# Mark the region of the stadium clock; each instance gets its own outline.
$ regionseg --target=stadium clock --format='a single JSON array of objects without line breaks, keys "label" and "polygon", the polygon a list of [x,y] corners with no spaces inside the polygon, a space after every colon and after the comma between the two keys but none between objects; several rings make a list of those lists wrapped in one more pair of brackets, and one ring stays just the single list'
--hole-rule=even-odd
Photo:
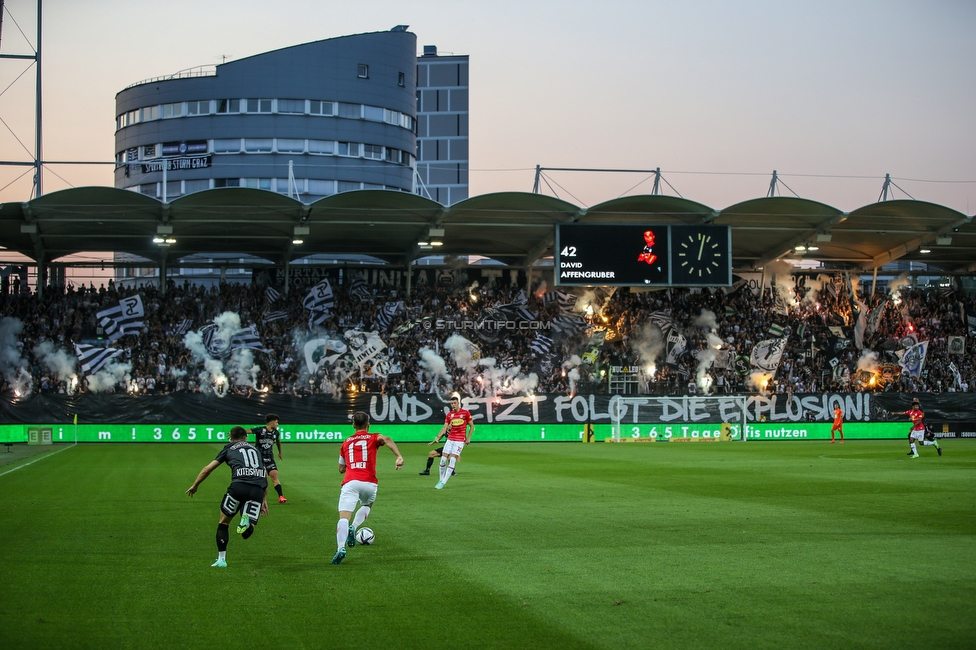
[{"label": "stadium clock", "polygon": [[672,226],[672,272],[671,283],[675,285],[704,286],[726,286],[730,284],[731,277],[729,228],[725,226]]}]

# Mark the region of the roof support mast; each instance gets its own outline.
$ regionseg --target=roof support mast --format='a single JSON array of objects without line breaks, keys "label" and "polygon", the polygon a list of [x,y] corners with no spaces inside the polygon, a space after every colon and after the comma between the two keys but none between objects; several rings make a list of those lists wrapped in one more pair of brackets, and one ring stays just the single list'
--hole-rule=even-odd
[{"label": "roof support mast", "polygon": [[[34,166],[34,178],[32,192],[32,198],[38,198],[43,194],[42,187],[42,83],[41,49],[42,0],[37,0],[37,41],[34,54],[30,55],[18,54],[0,54],[0,59],[34,60],[36,68],[35,95],[35,143],[34,158],[32,163],[18,163],[27,166]],[[0,39],[2,36],[3,14],[5,10],[4,0],[0,0]],[[7,164],[19,164],[14,161]]]}]

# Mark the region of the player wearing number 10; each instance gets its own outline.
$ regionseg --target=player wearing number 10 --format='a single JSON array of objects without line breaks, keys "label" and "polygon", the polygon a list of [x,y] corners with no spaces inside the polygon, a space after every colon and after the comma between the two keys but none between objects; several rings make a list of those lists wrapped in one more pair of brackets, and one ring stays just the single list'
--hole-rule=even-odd
[{"label": "player wearing number 10", "polygon": [[192,498],[200,484],[222,463],[226,462],[231,469],[232,480],[221,502],[216,538],[218,558],[211,566],[218,567],[226,567],[226,552],[229,536],[229,524],[234,515],[240,512],[241,516],[237,531],[246,540],[252,535],[260,515],[268,513],[266,498],[267,486],[267,473],[258,449],[246,442],[247,431],[243,427],[235,426],[230,431],[230,441],[219,453],[216,458],[203,468],[194,482],[186,492]]},{"label": "player wearing number 10", "polygon": [[[339,518],[336,530],[336,538],[338,549],[332,560],[332,564],[340,564],[346,555],[345,546],[354,547],[356,528],[362,525],[369,515],[376,498],[377,488],[376,465],[376,454],[380,446],[387,446],[396,456],[396,471],[402,468],[404,460],[393,440],[386,435],[369,433],[369,415],[360,411],[353,414],[353,425],[356,432],[343,442],[338,461],[339,472],[344,474],[338,505]],[[361,504],[355,515],[355,519],[350,523],[357,504]]]}]

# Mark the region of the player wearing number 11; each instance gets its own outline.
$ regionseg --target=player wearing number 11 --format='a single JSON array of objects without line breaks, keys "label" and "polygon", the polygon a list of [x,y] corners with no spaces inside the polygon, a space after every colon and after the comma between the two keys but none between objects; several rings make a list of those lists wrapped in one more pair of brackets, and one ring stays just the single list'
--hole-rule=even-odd
[{"label": "player wearing number 11", "polygon": [[230,431],[230,442],[223,447],[215,459],[203,468],[194,482],[186,492],[191,497],[195,494],[200,484],[222,463],[226,462],[231,469],[231,482],[221,502],[216,538],[218,557],[212,566],[226,568],[226,553],[229,537],[229,523],[238,512],[242,514],[236,531],[242,534],[243,539],[248,539],[253,533],[260,515],[268,513],[266,498],[267,486],[267,473],[258,449],[246,442],[247,432],[243,427],[235,426]]},{"label": "player wearing number 11", "polygon": [[[346,556],[345,546],[355,547],[355,530],[363,524],[369,515],[377,495],[376,455],[380,446],[387,446],[396,456],[396,471],[402,468],[404,460],[393,440],[384,434],[369,433],[369,416],[361,411],[353,414],[353,425],[356,432],[343,442],[338,461],[338,469],[344,476],[338,504],[339,516],[336,531],[336,538],[338,549],[332,560],[332,564],[340,564]],[[356,509],[355,519],[350,522]],[[356,510],[357,503],[362,505]]]}]

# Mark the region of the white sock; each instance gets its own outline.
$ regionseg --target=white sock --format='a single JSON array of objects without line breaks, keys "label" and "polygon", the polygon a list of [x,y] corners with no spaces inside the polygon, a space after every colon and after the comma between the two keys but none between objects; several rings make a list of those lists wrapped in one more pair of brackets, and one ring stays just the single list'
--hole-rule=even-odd
[{"label": "white sock", "polygon": [[917,451],[916,443],[914,441],[910,443],[911,451],[915,454],[917,455],[918,452]]},{"label": "white sock", "polygon": [[337,525],[336,534],[337,545],[338,549],[344,548],[349,529],[349,521],[341,517]]},{"label": "white sock", "polygon": [[441,482],[445,482],[445,474],[447,462],[442,456],[439,466],[439,476]]},{"label": "white sock", "polygon": [[371,510],[369,506],[363,505],[359,509],[356,513],[353,522],[353,526],[357,529],[362,525],[369,515]]},{"label": "white sock", "polygon": [[219,551],[218,554],[218,559],[221,560],[225,560],[226,556],[226,551]]},{"label": "white sock", "polygon": [[930,446],[934,445],[934,442],[925,440],[927,441],[923,441],[923,445],[926,446]]},{"label": "white sock", "polygon": [[446,486],[446,484],[452,475],[455,465],[456,459],[452,457],[449,462],[447,467],[444,473],[444,477],[442,481]]}]

